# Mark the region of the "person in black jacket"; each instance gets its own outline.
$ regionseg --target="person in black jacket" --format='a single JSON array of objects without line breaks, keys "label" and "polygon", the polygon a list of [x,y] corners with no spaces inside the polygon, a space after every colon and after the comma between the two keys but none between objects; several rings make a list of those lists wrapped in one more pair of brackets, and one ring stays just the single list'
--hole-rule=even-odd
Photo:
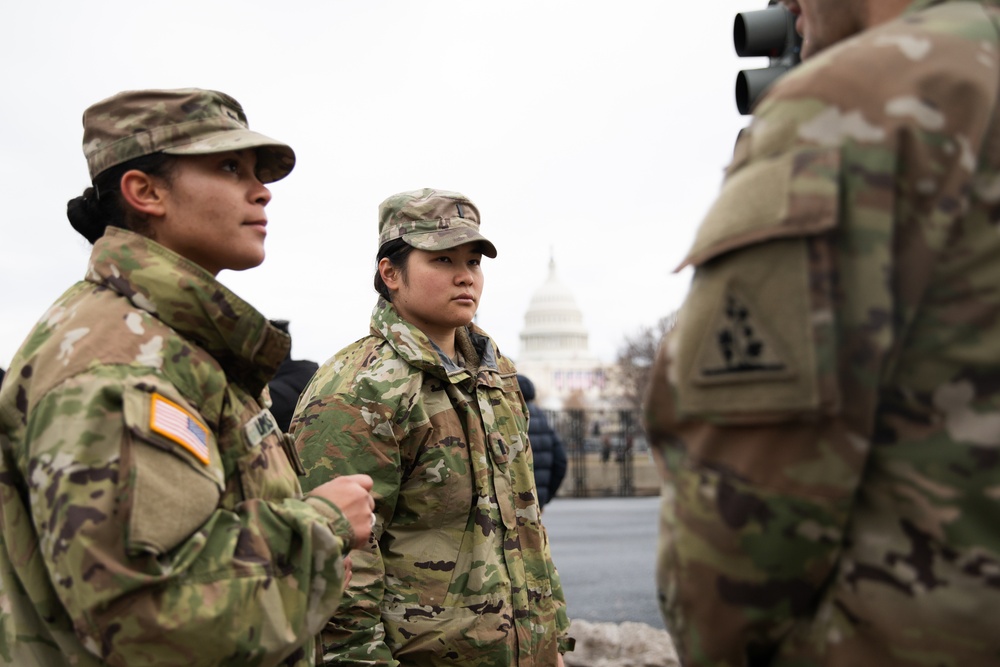
[{"label": "person in black jacket", "polygon": [[535,479],[538,495],[539,507],[543,508],[555,496],[565,476],[567,469],[567,458],[565,446],[557,432],[551,426],[545,414],[535,401],[536,392],[533,383],[526,376],[518,374],[517,378],[521,392],[528,406],[529,414],[528,435],[533,454]]},{"label": "person in black jacket", "polygon": [[[279,367],[275,375],[268,385],[272,403],[270,410],[282,432],[287,432],[297,403],[301,393],[318,368],[317,362],[306,360],[292,360],[290,348],[285,359]],[[272,324],[286,333],[289,333],[289,320],[274,320]]]}]

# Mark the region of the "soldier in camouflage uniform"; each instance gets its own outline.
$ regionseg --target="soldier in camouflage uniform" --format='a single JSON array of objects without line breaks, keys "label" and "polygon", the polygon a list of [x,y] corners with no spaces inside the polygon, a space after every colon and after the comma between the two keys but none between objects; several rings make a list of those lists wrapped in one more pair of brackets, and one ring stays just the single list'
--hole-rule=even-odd
[{"label": "soldier in camouflage uniform", "polygon": [[348,601],[323,632],[325,664],[493,667],[560,665],[562,652],[571,648],[563,594],[540,517],[526,432],[526,407],[518,387],[514,365],[472,321],[482,292],[481,255],[496,257],[495,247],[479,233],[479,210],[461,194],[426,189],[392,196],[380,205],[380,246],[376,288],[381,294],[372,316],[370,334],[342,350],[320,368],[300,400],[291,428],[308,474],[302,486],[310,488],[340,474],[363,472],[373,476],[377,521],[367,553],[356,552]]},{"label": "soldier in camouflage uniform", "polygon": [[244,269],[263,260],[265,207],[271,195],[263,184],[284,177],[294,166],[291,148],[249,130],[240,105],[217,91],[187,90],[125,92],[92,106],[84,115],[84,149],[94,184],[67,209],[73,226],[95,244],[85,279],[69,289],[44,315],[13,360],[0,395],[0,662],[19,666],[313,665],[317,632],[341,600],[347,549],[366,540],[371,523],[370,478],[339,479],[303,498],[296,476],[294,447],[280,435],[267,408],[265,385],[291,345],[288,337],[214,278],[220,268]]},{"label": "soldier in camouflage uniform", "polygon": [[695,267],[691,291],[659,354],[647,402],[647,427],[673,491],[664,504],[659,584],[666,619],[687,665],[857,666],[975,666],[1000,664],[1000,262],[1000,122],[1000,1],[801,0],[790,4],[803,37],[805,63],[780,79],[755,108],[753,120],[740,136],[720,194],[703,221],[684,264]]}]

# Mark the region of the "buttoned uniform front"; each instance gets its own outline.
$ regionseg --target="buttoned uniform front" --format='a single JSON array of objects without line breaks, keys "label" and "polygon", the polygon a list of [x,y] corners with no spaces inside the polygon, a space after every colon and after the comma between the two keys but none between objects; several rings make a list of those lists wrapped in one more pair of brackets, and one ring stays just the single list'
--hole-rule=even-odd
[{"label": "buttoned uniform front", "polygon": [[353,574],[344,605],[324,631],[324,663],[340,665],[427,665],[502,666],[555,665],[559,648],[570,647],[564,599],[535,496],[527,438],[525,407],[511,362],[500,354],[491,339],[473,325],[457,330],[463,365],[448,358],[418,329],[400,319],[392,304],[380,298],[372,317],[370,335],[344,348],[321,367],[301,397],[291,429],[307,473],[302,485],[309,489],[336,475],[359,472],[371,475],[378,519],[370,546],[352,553]]},{"label": "buttoned uniform front", "polygon": [[685,262],[695,268],[690,292],[656,362],[646,406],[646,426],[672,490],[665,498],[659,581],[665,617],[686,665],[868,666],[1000,664],[1000,540],[1000,238],[997,213],[1000,202],[1000,3],[917,0],[901,16],[824,50],[777,81],[755,110],[751,125],[741,133],[720,194],[704,220]]},{"label": "buttoned uniform front", "polygon": [[344,577],[343,557],[353,536],[349,523],[333,505],[317,498],[303,499],[291,458],[291,441],[283,440],[266,408],[265,384],[291,345],[288,337],[199,267],[145,237],[111,227],[94,246],[86,279],[69,289],[42,318],[15,357],[0,395],[0,502],[3,641],[0,660],[21,667],[49,665],[313,665],[316,633],[339,603]]}]

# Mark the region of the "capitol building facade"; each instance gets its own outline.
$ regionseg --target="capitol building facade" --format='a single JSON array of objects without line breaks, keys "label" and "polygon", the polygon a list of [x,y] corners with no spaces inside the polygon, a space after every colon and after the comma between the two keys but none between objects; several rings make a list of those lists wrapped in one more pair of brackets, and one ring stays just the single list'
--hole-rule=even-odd
[{"label": "capitol building facade", "polygon": [[524,326],[520,334],[520,354],[515,360],[518,372],[530,378],[536,388],[536,401],[565,440],[569,457],[569,472],[557,495],[583,497],[603,495],[655,495],[660,492],[661,482],[639,423],[638,411],[624,396],[617,365],[604,363],[589,351],[588,332],[583,315],[572,292],[558,277],[554,259],[550,259],[547,280],[533,294],[524,318]]},{"label": "capitol building facade", "polygon": [[535,385],[538,403],[543,409],[555,411],[570,409],[603,410],[613,406],[613,367],[603,363],[589,351],[588,334],[583,315],[570,289],[558,279],[554,258],[550,259],[548,279],[532,296],[520,335],[521,347],[516,362],[518,372],[530,378]]}]

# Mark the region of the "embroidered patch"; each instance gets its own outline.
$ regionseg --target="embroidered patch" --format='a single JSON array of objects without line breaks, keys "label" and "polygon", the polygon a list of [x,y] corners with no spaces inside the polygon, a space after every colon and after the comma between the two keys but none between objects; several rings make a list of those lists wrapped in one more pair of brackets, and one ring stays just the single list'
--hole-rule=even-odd
[{"label": "embroidered patch", "polygon": [[258,447],[263,439],[271,433],[278,430],[276,422],[270,411],[265,409],[244,426],[245,433],[252,447]]},{"label": "embroidered patch", "polygon": [[751,300],[733,291],[728,291],[723,300],[722,306],[714,317],[709,333],[699,347],[695,364],[694,382],[701,385],[724,384],[741,381],[782,380],[794,377],[795,373],[789,360],[790,356],[783,348],[779,337],[773,335],[765,321],[756,315],[758,311]]},{"label": "embroidered patch", "polygon": [[186,449],[205,465],[210,464],[210,455],[208,447],[208,428],[196,417],[185,409],[161,395],[154,393],[151,398],[150,421],[151,430],[177,443]]}]

